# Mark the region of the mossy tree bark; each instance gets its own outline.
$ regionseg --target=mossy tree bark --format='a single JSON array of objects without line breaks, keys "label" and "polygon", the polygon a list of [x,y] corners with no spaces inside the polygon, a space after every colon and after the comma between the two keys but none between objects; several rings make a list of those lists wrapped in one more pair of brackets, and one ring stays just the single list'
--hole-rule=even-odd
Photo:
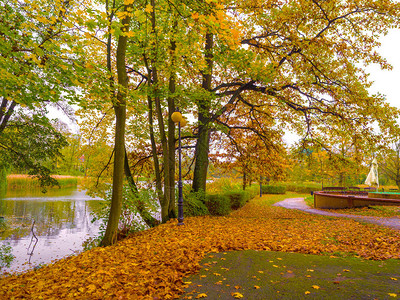
[{"label": "mossy tree bark", "polygon": [[[127,35],[120,35],[118,39],[118,44],[116,54],[116,60],[119,88],[115,103],[113,103],[116,118],[115,133],[115,149],[113,171],[112,193],[111,206],[105,234],[100,244],[102,246],[108,246],[114,244],[117,240],[118,227],[122,204],[123,192],[124,167],[125,155],[125,134],[126,112],[126,96],[129,79],[126,72],[125,61],[127,42]],[[122,32],[128,32],[131,18],[127,17],[122,20]],[[125,5],[124,11],[132,10],[132,5]]]},{"label": "mossy tree bark", "polygon": [[[198,138],[196,142],[195,155],[195,163],[192,189],[195,193],[201,190],[206,191],[206,185],[208,166],[209,161],[208,158],[209,151],[210,119],[211,99],[208,97],[198,101],[198,119],[199,127]],[[212,50],[213,46],[213,34],[207,32],[205,42],[205,54],[207,65],[207,69],[203,71],[202,88],[207,91],[211,91],[212,76],[213,58]]]}]

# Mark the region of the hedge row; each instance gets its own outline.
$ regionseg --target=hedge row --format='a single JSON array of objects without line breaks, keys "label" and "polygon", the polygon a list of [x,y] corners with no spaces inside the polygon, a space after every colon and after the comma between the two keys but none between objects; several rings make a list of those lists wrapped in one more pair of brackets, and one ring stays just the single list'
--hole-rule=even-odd
[{"label": "hedge row", "polygon": [[[213,215],[227,215],[233,210],[241,208],[252,198],[259,194],[260,187],[256,184],[249,187],[244,191],[238,188],[230,191],[221,191],[217,193],[207,194],[203,192],[197,193],[189,193],[185,196],[184,203],[184,212],[185,216],[197,216],[210,214]],[[278,185],[262,185],[262,194],[284,194],[288,191],[302,193],[309,193],[320,189],[320,185],[311,183],[307,184],[287,183],[281,183]]]},{"label": "hedge row", "polygon": [[262,193],[265,194],[285,194],[286,192],[286,187],[284,186],[280,186],[266,185],[262,185]]},{"label": "hedge row", "polygon": [[206,194],[205,196],[204,192],[196,193],[192,193],[188,194],[185,198],[184,209],[184,214],[187,216],[197,216],[210,214],[211,215],[225,215],[230,214],[231,210],[235,210],[240,208],[244,206],[249,200],[258,195],[259,191],[259,186],[252,186],[244,191],[239,189],[231,191],[223,191],[218,193]]},{"label": "hedge row", "polygon": [[304,184],[294,183],[284,183],[283,185],[285,186],[287,191],[290,191],[300,193],[309,193],[313,191],[317,191],[321,190],[321,184],[315,183],[308,183]]}]

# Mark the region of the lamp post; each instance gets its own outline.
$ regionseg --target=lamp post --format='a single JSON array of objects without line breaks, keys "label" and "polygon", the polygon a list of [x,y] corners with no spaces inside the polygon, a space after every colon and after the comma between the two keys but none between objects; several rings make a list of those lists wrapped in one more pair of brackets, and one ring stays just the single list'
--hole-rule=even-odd
[{"label": "lamp post", "polygon": [[182,115],[177,107],[176,112],[172,113],[171,118],[174,123],[178,123],[178,138],[179,142],[178,147],[179,165],[179,169],[178,194],[178,225],[184,225],[183,220],[183,205],[182,184],[182,179],[181,158],[181,127],[182,127],[186,124],[186,120],[182,117]]}]

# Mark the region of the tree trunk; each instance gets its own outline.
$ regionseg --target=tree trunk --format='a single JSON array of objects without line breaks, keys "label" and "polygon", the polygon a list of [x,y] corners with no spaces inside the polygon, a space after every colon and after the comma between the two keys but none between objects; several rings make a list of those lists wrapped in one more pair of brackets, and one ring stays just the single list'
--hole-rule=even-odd
[{"label": "tree trunk", "polygon": [[[113,176],[112,191],[111,208],[105,234],[100,244],[102,246],[108,246],[114,244],[117,240],[118,227],[122,204],[123,190],[124,167],[125,151],[125,133],[126,111],[126,95],[129,77],[128,79],[125,67],[125,58],[127,43],[127,36],[119,35],[116,57],[116,61],[118,78],[118,83],[120,87],[118,92],[116,101],[114,104],[114,109],[116,118],[115,133],[115,146]],[[123,26],[121,31],[125,32],[129,31],[130,17],[126,17],[122,22]],[[124,5],[124,11],[128,11],[128,8],[132,10],[132,5]]]},{"label": "tree trunk", "polygon": [[246,172],[247,171],[243,170],[243,190],[247,189],[246,188]]},{"label": "tree trunk", "polygon": [[125,151],[124,170],[126,178],[127,178],[128,184],[132,193],[136,199],[136,207],[140,216],[141,216],[145,223],[150,227],[154,227],[159,224],[158,220],[153,217],[146,209],[146,205],[145,204],[138,196],[138,190],[133,178],[129,165],[129,163],[127,153],[125,149]]},{"label": "tree trunk", "polygon": [[[163,201],[162,184],[161,174],[158,156],[157,153],[157,149],[154,135],[153,118],[153,113],[152,100],[150,96],[148,96],[148,101],[149,123],[149,128],[151,145],[153,160],[154,170],[156,178],[156,190],[160,205],[161,205],[162,201]],[[150,77],[150,72],[149,74],[149,79]]]},{"label": "tree trunk", "polygon": [[168,160],[169,156],[169,152],[168,143],[165,131],[164,121],[162,111],[161,100],[158,94],[158,86],[159,82],[158,78],[157,61],[156,62],[157,54],[157,46],[156,29],[155,0],[151,0],[151,4],[153,8],[151,14],[152,32],[155,36],[153,44],[151,61],[152,75],[155,99],[155,110],[158,122],[159,129],[162,148],[164,161],[163,160],[164,174],[164,194],[160,204],[161,206],[161,217],[163,223],[169,220],[170,189],[169,164]]},{"label": "tree trunk", "polygon": [[[172,69],[169,80],[169,96],[167,100],[168,102],[168,156],[167,160],[169,172],[168,176],[169,178],[169,188],[167,189],[169,192],[169,203],[168,214],[169,218],[176,218],[175,205],[175,141],[176,143],[175,134],[175,124],[170,117],[175,110],[175,98],[174,94],[176,90],[176,75],[174,70],[175,68],[175,58],[176,42],[172,37],[170,49],[171,56],[171,69]],[[175,20],[173,27],[173,32],[176,32],[177,23]]]},{"label": "tree trunk", "polygon": [[[199,128],[198,137],[196,142],[195,155],[195,163],[192,189],[195,193],[201,190],[206,191],[206,184],[208,167],[209,141],[210,129],[209,124],[210,116],[211,102],[209,98],[201,99],[198,103],[198,120]],[[205,47],[205,54],[207,65],[207,69],[203,73],[202,88],[208,91],[211,91],[212,76],[213,58],[212,52],[213,44],[213,34],[207,32],[206,36]]]}]

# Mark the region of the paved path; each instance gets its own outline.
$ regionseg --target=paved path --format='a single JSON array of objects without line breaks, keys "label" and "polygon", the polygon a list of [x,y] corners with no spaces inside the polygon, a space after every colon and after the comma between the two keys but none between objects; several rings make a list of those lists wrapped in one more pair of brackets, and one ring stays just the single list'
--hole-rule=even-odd
[{"label": "paved path", "polygon": [[346,214],[342,214],[320,210],[318,209],[310,208],[305,202],[303,198],[289,198],[282,201],[276,203],[273,205],[291,209],[295,209],[303,211],[312,214],[317,214],[326,216],[339,217],[344,217],[367,222],[384,226],[399,230],[400,230],[400,218],[396,217],[389,218],[379,217],[360,216],[356,215]]}]

